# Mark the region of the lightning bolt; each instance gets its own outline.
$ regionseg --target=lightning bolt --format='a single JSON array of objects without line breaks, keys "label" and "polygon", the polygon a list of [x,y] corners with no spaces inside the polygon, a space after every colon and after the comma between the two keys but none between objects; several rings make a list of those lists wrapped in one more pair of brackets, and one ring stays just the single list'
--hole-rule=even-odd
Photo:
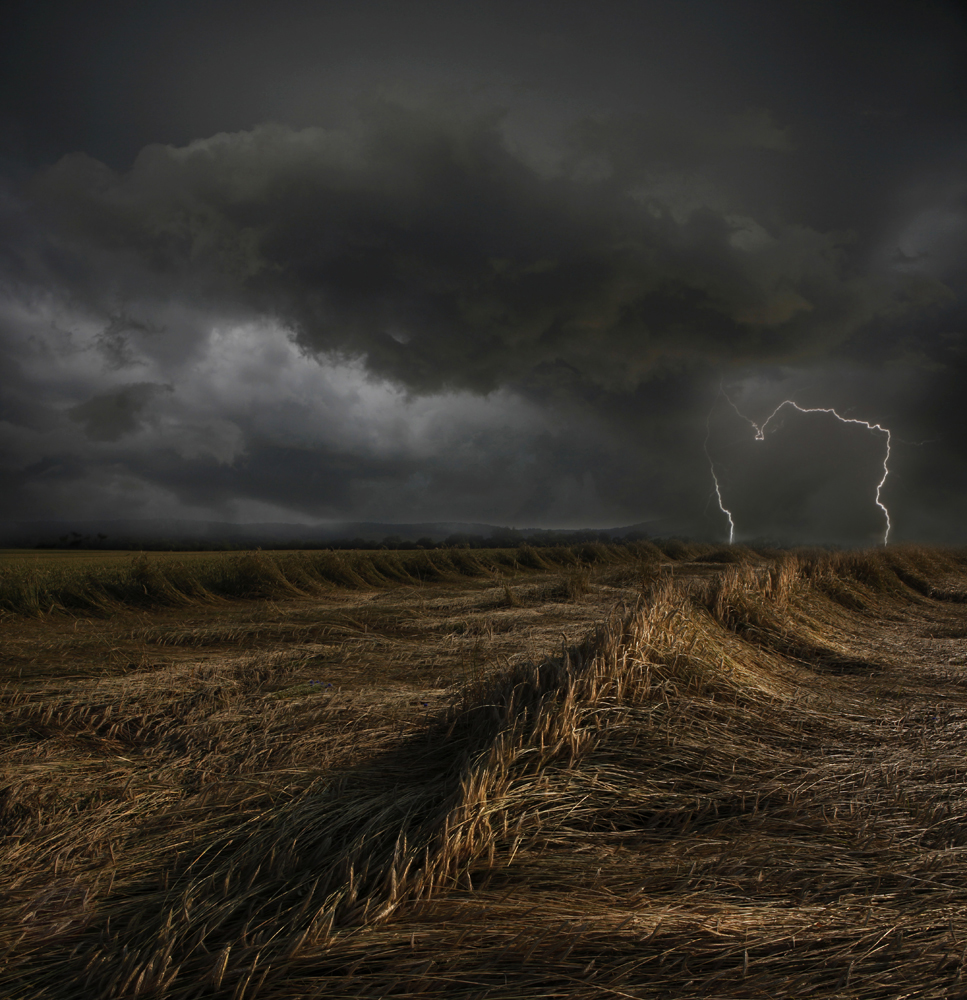
[{"label": "lightning bolt", "polygon": [[[890,430],[877,423],[872,423],[859,419],[842,417],[834,408],[804,408],[792,400],[785,400],[779,404],[761,425],[742,413],[720,385],[720,395],[724,397],[735,412],[755,430],[755,439],[761,441],[765,439],[765,431],[769,424],[783,408],[789,406],[804,414],[817,413],[830,414],[842,423],[860,425],[871,431],[875,431],[884,434],[886,447],[883,462],[883,474],[876,486],[875,503],[882,510],[886,523],[883,544],[887,545],[892,525],[889,512],[882,500],[882,491],[889,474],[889,463],[892,439]],[[728,518],[730,526],[730,544],[734,536],[734,525],[731,512],[724,506],[713,462],[708,447],[712,409],[707,417],[707,433],[705,441],[705,453],[709,460],[711,471],[720,508]]]},{"label": "lightning bolt", "polygon": [[[735,526],[731,511],[724,506],[720,485],[716,472],[714,462],[709,451],[710,422],[714,405],[708,414],[706,424],[707,431],[704,443],[704,450],[709,463],[710,469],[714,484],[714,490],[720,509],[727,517],[730,530],[729,543],[733,543]],[[720,394],[732,402],[720,386]]]}]

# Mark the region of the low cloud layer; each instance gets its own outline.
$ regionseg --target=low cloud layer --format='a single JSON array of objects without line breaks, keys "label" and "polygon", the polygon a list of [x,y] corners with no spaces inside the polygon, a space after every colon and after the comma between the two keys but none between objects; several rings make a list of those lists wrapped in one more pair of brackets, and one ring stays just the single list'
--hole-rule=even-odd
[{"label": "low cloud layer", "polygon": [[[714,179],[740,161],[761,173],[787,175],[791,140],[762,113],[740,117],[713,136],[692,135],[661,121],[584,123],[562,139],[557,163],[544,173],[508,145],[498,116],[459,119],[382,103],[369,109],[353,132],[262,126],[248,132],[217,135],[182,148],[150,146],[121,174],[81,153],[66,157],[33,181],[32,202],[57,235],[43,256],[60,284],[73,283],[106,314],[121,297],[149,309],[153,300],[175,294],[278,320],[310,352],[362,359],[371,373],[422,393],[454,388],[485,392],[524,379],[540,365],[565,364],[605,390],[626,390],[668,368],[756,363],[808,363],[824,359],[869,323],[941,303],[951,294],[941,281],[921,272],[864,273],[853,249],[856,233],[816,230],[798,221],[755,215],[758,208]],[[113,316],[102,334],[117,363],[123,361],[122,330]]]},{"label": "low cloud layer", "polygon": [[[502,71],[501,103],[450,68],[429,89],[401,86],[414,70],[400,66],[394,86],[352,87],[332,124],[305,124],[306,111],[182,142],[145,144],[130,163],[110,163],[83,147],[9,172],[0,203],[5,232],[0,267],[4,497],[0,517],[182,516],[252,520],[471,520],[534,525],[620,524],[652,519],[656,529],[722,536],[703,445],[707,436],[746,537],[874,542],[881,528],[866,488],[881,459],[877,444],[812,422],[787,421],[755,452],[715,401],[722,383],[759,419],[785,397],[890,424],[898,438],[887,494],[897,511],[897,537],[952,539],[965,535],[957,512],[966,480],[960,383],[967,368],[964,149],[932,119],[903,108],[898,80],[871,105],[866,81],[843,76],[848,114],[817,99],[814,121],[780,69],[763,70],[758,91],[729,78],[715,99],[631,97],[637,85],[600,84],[582,100],[563,94],[559,62],[578,40],[565,34],[544,44],[547,78],[528,90]],[[920,128],[922,150],[887,138],[902,127]],[[685,54],[674,68],[680,83],[696,72]]]}]

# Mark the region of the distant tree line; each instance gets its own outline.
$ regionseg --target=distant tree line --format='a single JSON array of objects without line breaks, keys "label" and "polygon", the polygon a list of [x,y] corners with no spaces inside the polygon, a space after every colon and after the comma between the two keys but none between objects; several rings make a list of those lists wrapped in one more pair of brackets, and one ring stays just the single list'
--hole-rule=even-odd
[{"label": "distant tree line", "polygon": [[61,536],[55,541],[43,541],[37,542],[34,548],[41,549],[104,549],[114,547],[107,545],[108,536],[100,532],[93,536],[72,531]]},{"label": "distant tree line", "polygon": [[92,536],[73,531],[54,540],[40,540],[32,546],[37,549],[127,550],[134,551],[246,551],[257,547],[267,550],[402,550],[459,548],[463,549],[490,548],[545,547],[599,542],[607,544],[647,540],[649,536],[642,532],[632,532],[619,536],[605,530],[538,530],[524,533],[511,528],[488,536],[464,533],[451,534],[441,541],[426,536],[413,540],[391,535],[379,540],[358,537],[350,539],[308,540],[295,538],[282,541],[249,540],[199,540],[110,538],[102,532]]}]

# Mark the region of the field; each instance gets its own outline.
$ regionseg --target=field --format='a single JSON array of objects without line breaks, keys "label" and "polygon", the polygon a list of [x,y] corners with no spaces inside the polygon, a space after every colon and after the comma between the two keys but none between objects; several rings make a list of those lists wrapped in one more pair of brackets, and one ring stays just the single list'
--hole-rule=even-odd
[{"label": "field", "polygon": [[641,544],[548,549],[206,554],[0,553],[0,835],[0,996],[12,1000],[100,998],[490,997],[941,998],[967,995],[967,552],[899,547],[856,554]]}]

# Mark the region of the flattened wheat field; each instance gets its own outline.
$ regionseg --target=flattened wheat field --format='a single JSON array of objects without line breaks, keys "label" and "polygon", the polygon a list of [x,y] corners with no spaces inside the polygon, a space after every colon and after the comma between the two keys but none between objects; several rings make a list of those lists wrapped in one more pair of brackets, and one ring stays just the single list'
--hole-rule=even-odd
[{"label": "flattened wheat field", "polygon": [[541,549],[157,554],[11,552],[0,555],[0,956],[0,996],[14,1000],[367,997],[516,998],[967,997],[967,551],[901,547],[842,553],[643,543]]}]

